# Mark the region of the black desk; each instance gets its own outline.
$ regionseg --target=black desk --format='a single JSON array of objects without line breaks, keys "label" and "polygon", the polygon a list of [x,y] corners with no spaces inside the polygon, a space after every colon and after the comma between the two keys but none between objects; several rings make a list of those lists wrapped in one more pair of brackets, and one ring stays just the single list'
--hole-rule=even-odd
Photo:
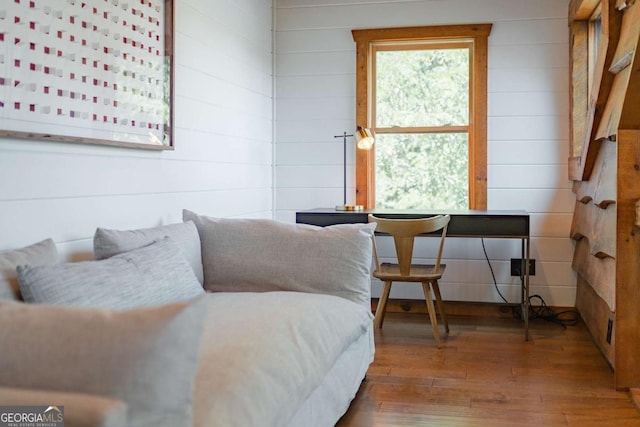
[{"label": "black desk", "polygon": [[327,208],[321,208],[296,212],[296,222],[301,223],[322,226],[351,223],[367,223],[369,213],[380,217],[393,218],[420,218],[443,214],[450,214],[450,220],[447,231],[447,237],[488,238],[497,238],[520,239],[522,243],[522,251],[521,256],[524,261],[524,274],[521,280],[521,306],[525,329],[525,339],[529,340],[528,322],[529,300],[529,270],[530,248],[530,218],[528,213],[524,211],[482,211],[478,210],[458,211],[394,210],[377,209],[360,211],[338,211]]}]

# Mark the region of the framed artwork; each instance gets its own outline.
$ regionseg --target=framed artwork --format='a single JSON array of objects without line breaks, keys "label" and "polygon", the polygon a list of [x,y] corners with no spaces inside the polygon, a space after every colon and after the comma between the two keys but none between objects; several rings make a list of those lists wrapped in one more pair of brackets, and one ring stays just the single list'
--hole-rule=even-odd
[{"label": "framed artwork", "polygon": [[108,145],[159,150],[173,149],[173,0],[3,0],[0,4],[0,136]]}]

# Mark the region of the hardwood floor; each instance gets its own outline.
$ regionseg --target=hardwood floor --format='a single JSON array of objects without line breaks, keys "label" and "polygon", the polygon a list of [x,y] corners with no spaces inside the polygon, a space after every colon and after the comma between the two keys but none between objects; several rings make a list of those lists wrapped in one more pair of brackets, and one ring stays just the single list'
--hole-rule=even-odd
[{"label": "hardwood floor", "polygon": [[576,426],[640,426],[640,412],[633,403],[630,393],[616,391],[613,386],[613,376],[611,368],[593,343],[583,322],[566,328],[540,319],[532,320],[530,329],[532,340],[524,342],[522,323],[510,318],[496,318],[449,316],[451,332],[444,340],[442,349],[435,348],[432,331],[426,315],[415,314],[387,313],[382,331],[376,333],[376,357],[359,392],[348,411],[337,425],[341,427],[408,426]]}]

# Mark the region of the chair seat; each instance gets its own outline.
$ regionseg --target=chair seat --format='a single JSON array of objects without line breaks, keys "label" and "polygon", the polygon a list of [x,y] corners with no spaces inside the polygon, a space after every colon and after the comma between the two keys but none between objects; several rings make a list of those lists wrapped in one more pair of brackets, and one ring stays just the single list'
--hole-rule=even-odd
[{"label": "chair seat", "polygon": [[438,273],[434,273],[435,265],[411,264],[410,276],[405,276],[400,273],[399,265],[391,263],[381,263],[379,270],[373,271],[373,276],[379,279],[386,281],[420,282],[428,280],[436,280],[440,279],[446,268],[446,264],[440,264],[440,268]]}]

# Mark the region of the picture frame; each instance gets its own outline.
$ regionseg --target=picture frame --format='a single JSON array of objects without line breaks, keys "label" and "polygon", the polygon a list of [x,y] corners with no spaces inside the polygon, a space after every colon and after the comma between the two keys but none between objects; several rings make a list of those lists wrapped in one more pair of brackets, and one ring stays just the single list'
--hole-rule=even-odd
[{"label": "picture frame", "polygon": [[13,0],[0,4],[0,138],[20,138],[106,145],[154,150],[174,150],[173,125],[173,66],[174,0]]}]

